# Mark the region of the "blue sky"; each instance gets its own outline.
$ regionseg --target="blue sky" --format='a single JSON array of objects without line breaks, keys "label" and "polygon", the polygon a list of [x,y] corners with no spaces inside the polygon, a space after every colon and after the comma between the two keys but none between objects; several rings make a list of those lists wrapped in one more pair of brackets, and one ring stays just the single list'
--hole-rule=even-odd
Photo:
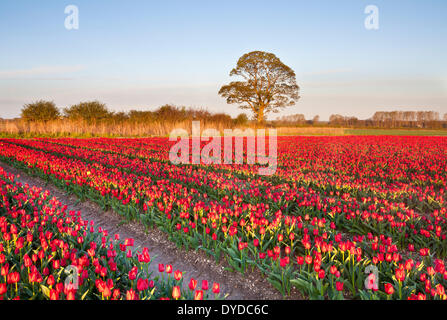
[{"label": "blue sky", "polygon": [[[242,54],[255,50],[272,51],[286,64],[295,70],[302,98],[295,106],[287,109],[279,115],[302,113],[309,119],[318,113],[323,120],[335,113],[367,118],[378,110],[435,110],[442,114],[447,113],[447,0],[374,0],[256,1],[250,0],[240,1],[158,1],[42,0],[0,1],[0,117],[7,118],[18,116],[23,104],[39,99],[54,100],[58,106],[63,107],[83,101],[96,99],[106,103],[112,110],[153,109],[165,103],[201,107],[217,112],[228,112],[234,116],[241,112],[235,105],[228,105],[217,93],[221,86],[231,80],[228,74]],[[367,30],[364,26],[366,5],[376,5],[379,9],[379,30]],[[76,5],[79,9],[79,30],[67,30],[64,25],[66,15],[64,11],[67,5]]]}]

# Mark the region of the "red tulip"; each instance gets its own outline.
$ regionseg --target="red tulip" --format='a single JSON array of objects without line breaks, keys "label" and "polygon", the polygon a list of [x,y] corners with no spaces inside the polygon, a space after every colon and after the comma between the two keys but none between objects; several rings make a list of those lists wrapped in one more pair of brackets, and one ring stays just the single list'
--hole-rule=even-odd
[{"label": "red tulip", "polygon": [[66,297],[67,300],[74,300],[76,299],[76,295],[74,294],[76,294],[74,290],[71,290],[67,292]]},{"label": "red tulip", "polygon": [[313,259],[312,256],[308,255],[305,257],[305,260],[306,264],[311,264]]},{"label": "red tulip", "polygon": [[429,276],[433,276],[436,272],[434,268],[430,266],[431,267],[427,267],[427,273]]},{"label": "red tulip", "polygon": [[318,272],[318,276],[321,280],[322,279],[325,277],[325,273],[324,269],[320,269]]},{"label": "red tulip", "polygon": [[28,268],[32,265],[32,261],[28,255],[29,254],[26,254],[23,256],[24,266]]},{"label": "red tulip", "polygon": [[130,280],[135,280],[137,276],[138,270],[138,269],[136,266],[134,267],[129,271],[128,276]]},{"label": "red tulip", "polygon": [[118,300],[121,294],[119,289],[114,289],[112,293],[112,299],[114,300]]},{"label": "red tulip", "polygon": [[202,290],[198,290],[195,292],[194,299],[195,300],[203,300],[203,292]]},{"label": "red tulip", "polygon": [[39,283],[42,282],[42,278],[39,272],[37,272],[37,270],[28,274],[28,279],[30,283],[35,283],[35,282]]},{"label": "red tulip", "polygon": [[53,260],[52,265],[53,263],[53,269],[57,270],[58,269],[60,268],[60,261],[58,260]]},{"label": "red tulip", "polygon": [[182,277],[182,272],[178,270],[177,269],[174,273],[174,276],[175,280],[179,281]]},{"label": "red tulip", "polygon": [[55,290],[59,293],[63,291],[64,289],[64,283],[60,282],[62,283],[57,283],[55,286]]},{"label": "red tulip", "polygon": [[334,275],[337,271],[337,267],[334,265],[333,264],[330,268],[330,273]]},{"label": "red tulip", "polygon": [[7,277],[7,283],[9,284],[18,283],[20,280],[20,274],[17,272],[11,272],[13,273],[9,273]]},{"label": "red tulip", "polygon": [[55,284],[55,280],[53,275],[50,275],[47,280],[47,283],[50,287],[54,285]]},{"label": "red tulip", "polygon": [[443,298],[445,298],[445,289],[443,285],[439,284],[436,287],[436,294]]},{"label": "red tulip", "polygon": [[126,238],[124,242],[124,245],[127,246],[134,246],[134,239],[132,238]]},{"label": "red tulip", "polygon": [[95,284],[99,292],[102,293],[104,292],[105,287],[107,287],[106,283],[102,280],[100,279],[96,279],[95,282]]},{"label": "red tulip", "polygon": [[402,269],[396,269],[395,274],[397,280],[401,282],[404,281],[406,276],[405,275],[405,271]]},{"label": "red tulip", "polygon": [[138,279],[137,282],[137,290],[139,291],[143,291],[148,289],[149,287],[149,283],[148,279]]},{"label": "red tulip", "polygon": [[181,293],[180,288],[179,286],[174,286],[173,289],[172,293],[172,297],[177,300],[178,299],[181,297]]},{"label": "red tulip", "polygon": [[189,289],[192,291],[196,288],[197,284],[197,280],[196,280],[193,278],[191,278],[189,284]]},{"label": "red tulip", "polygon": [[94,257],[95,255],[95,249],[93,248],[89,248],[87,251],[87,252],[90,257]]},{"label": "red tulip", "polygon": [[59,293],[54,289],[50,289],[50,300],[59,300]]},{"label": "red tulip", "polygon": [[420,249],[420,255],[423,256],[428,256],[429,254],[429,249],[427,248],[424,248]]},{"label": "red tulip", "polygon": [[426,300],[426,295],[422,294],[423,293],[418,293],[418,297],[417,295],[418,300]]},{"label": "red tulip", "polygon": [[4,283],[0,283],[0,296],[1,296],[5,293],[7,292],[7,285]]},{"label": "red tulip", "polygon": [[144,262],[149,263],[151,260],[150,255],[148,249],[149,248],[143,248],[142,257],[142,262]]},{"label": "red tulip", "polygon": [[216,294],[220,293],[220,287],[219,283],[213,283],[212,292]]},{"label": "red tulip", "polygon": [[385,291],[388,295],[392,295],[395,291],[393,285],[389,283],[385,283]]},{"label": "red tulip", "polygon": [[131,289],[126,292],[126,300],[138,300],[138,294],[132,289]]}]

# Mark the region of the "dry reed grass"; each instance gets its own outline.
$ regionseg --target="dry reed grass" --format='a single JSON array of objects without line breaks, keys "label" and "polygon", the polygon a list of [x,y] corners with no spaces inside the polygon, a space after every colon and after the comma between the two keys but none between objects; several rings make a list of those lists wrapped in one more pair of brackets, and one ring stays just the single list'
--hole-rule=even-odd
[{"label": "dry reed grass", "polygon": [[[117,122],[112,121],[106,122],[89,123],[81,120],[74,121],[68,120],[57,120],[45,122],[28,122],[18,119],[14,120],[0,120],[0,132],[4,135],[17,135],[28,136],[32,135],[43,136],[94,136],[133,137],[156,136],[167,136],[175,129],[185,129],[191,136],[192,126],[191,121],[183,121],[171,122],[167,121],[149,122],[151,123],[123,121]],[[205,121],[200,121],[200,127],[201,131],[208,129],[215,129],[222,133],[224,129],[230,129],[228,123],[224,123]]]},{"label": "dry reed grass", "polygon": [[[147,122],[149,123],[141,122],[122,121],[116,122],[114,121],[91,123],[81,120],[57,120],[45,122],[27,122],[19,119],[13,120],[0,120],[0,133],[4,136],[54,136],[91,137],[136,137],[159,136],[168,136],[175,129],[185,129],[191,136],[192,126],[192,121],[183,121],[171,122],[167,121]],[[343,128],[312,127],[278,127],[277,132],[278,136],[287,135],[344,135],[345,132]],[[226,122],[200,121],[200,128],[201,132],[207,129],[217,129],[222,135],[225,129],[236,129],[237,127]],[[243,130],[247,128],[256,129],[255,125],[249,125],[241,128]]]}]

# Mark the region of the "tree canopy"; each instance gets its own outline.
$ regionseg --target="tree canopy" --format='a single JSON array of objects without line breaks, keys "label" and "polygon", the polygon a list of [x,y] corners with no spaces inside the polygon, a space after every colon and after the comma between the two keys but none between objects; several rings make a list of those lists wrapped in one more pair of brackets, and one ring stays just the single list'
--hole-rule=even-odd
[{"label": "tree canopy", "polygon": [[229,104],[237,103],[241,109],[250,109],[259,123],[264,122],[266,115],[271,112],[278,112],[282,108],[294,105],[299,98],[299,87],[296,82],[296,77],[295,72],[272,53],[258,51],[254,51],[243,55],[238,61],[236,68],[231,70],[230,76],[239,76],[243,78],[243,81],[234,81],[227,85],[221,87],[219,94],[226,99]]},{"label": "tree canopy", "polygon": [[58,119],[60,116],[60,112],[53,101],[38,100],[38,101],[29,104],[25,104],[21,111],[21,118],[27,121],[48,121]]},{"label": "tree canopy", "polygon": [[64,109],[64,113],[67,118],[72,119],[81,119],[89,121],[99,120],[108,118],[113,114],[107,109],[106,105],[98,101],[90,101],[88,102],[82,102]]}]

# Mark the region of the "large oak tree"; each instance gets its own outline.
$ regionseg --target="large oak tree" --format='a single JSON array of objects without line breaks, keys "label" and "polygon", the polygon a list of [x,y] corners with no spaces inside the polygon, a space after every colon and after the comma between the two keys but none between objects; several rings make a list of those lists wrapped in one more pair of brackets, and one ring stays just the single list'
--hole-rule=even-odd
[{"label": "large oak tree", "polygon": [[294,105],[299,98],[299,87],[296,82],[296,76],[293,70],[285,64],[278,58],[274,54],[260,51],[254,51],[244,55],[238,60],[237,65],[230,73],[230,76],[238,76],[242,77],[244,81],[235,81],[223,86],[218,93],[227,99],[227,103],[232,104],[234,103],[239,104],[241,109],[248,109],[252,111],[254,116],[258,123],[262,123],[269,112],[278,112],[282,108]]}]

